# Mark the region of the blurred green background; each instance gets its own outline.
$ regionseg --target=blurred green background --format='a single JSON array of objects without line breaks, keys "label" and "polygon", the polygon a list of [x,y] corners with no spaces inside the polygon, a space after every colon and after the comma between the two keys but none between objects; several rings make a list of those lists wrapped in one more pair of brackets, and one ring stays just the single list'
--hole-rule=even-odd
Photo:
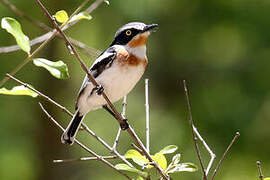
[{"label": "blurred green background", "polygon": [[[184,94],[182,80],[186,79],[189,85],[193,116],[195,124],[219,159],[236,132],[240,131],[241,135],[225,160],[217,176],[218,180],[258,179],[256,161],[261,159],[265,175],[270,177],[270,135],[269,131],[270,123],[270,85],[269,81],[270,53],[270,10],[270,2],[266,0],[257,1],[253,0],[218,0],[214,1],[176,0],[163,1],[159,0],[139,0],[133,1],[119,0],[110,2],[109,6],[104,3],[92,13],[93,19],[89,21],[82,21],[65,32],[70,36],[100,50],[104,50],[110,44],[117,29],[124,24],[133,21],[141,21],[147,23],[159,23],[159,30],[149,38],[147,51],[149,62],[144,78],[150,78],[151,153],[153,154],[165,146],[171,144],[177,145],[181,154],[183,162],[192,162],[199,165],[192,140]],[[70,147],[61,144],[60,139],[61,132],[51,123],[37,105],[38,99],[24,96],[8,96],[0,95],[0,179],[11,180],[15,179],[26,180],[90,179],[105,180],[123,179],[123,177],[100,162],[94,161],[59,164],[53,164],[52,159],[64,159],[88,156],[86,152],[76,145]],[[69,54],[62,39],[54,39],[37,55],[51,60],[62,60],[68,64],[71,78],[67,80],[59,80],[50,75],[46,70],[36,67],[31,62],[17,73],[16,77],[32,85],[73,111],[76,96],[84,76],[83,72],[74,57]],[[140,137],[145,140],[144,80],[142,79],[128,97],[127,117]],[[112,145],[119,126],[114,119],[102,109],[88,114],[85,120],[88,126]],[[25,53],[21,51],[5,54],[0,54],[0,75],[1,79],[26,57]],[[32,39],[45,32],[34,26],[26,20],[16,15],[0,3],[0,18],[7,16],[15,18],[21,23],[24,32]],[[32,17],[51,26],[47,19],[34,1],[19,1],[11,0],[10,2]],[[43,3],[53,15],[57,10],[65,9],[70,15],[82,1],[66,0],[48,0]],[[109,154],[97,141],[83,132],[77,136],[91,148],[102,155]],[[66,126],[70,118],[54,106],[41,100],[54,117],[62,124]],[[131,138],[125,133],[121,134],[119,150],[123,155],[130,147]],[[6,46],[15,44],[15,40],[1,28],[0,33],[0,46]],[[174,174],[173,179],[201,179],[201,172]],[[202,153],[205,164],[209,161],[209,156],[202,146]],[[87,65],[90,66],[94,59],[85,56],[81,53]],[[9,80],[4,87],[11,88],[18,84]],[[121,102],[116,106],[121,109]],[[114,159],[113,163],[120,162]]]}]

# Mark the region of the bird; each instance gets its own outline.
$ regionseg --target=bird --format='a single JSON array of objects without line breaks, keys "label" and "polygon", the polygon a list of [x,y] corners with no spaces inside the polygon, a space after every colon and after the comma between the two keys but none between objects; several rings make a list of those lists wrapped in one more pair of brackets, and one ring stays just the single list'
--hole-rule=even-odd
[{"label": "bird", "polygon": [[[76,135],[84,117],[89,112],[98,109],[103,108],[113,115],[115,114],[108,108],[106,100],[100,95],[104,92],[113,104],[128,94],[134,87],[140,79],[145,71],[148,61],[146,53],[146,42],[149,36],[158,26],[157,24],[151,24],[147,25],[141,22],[131,22],[118,29],[110,46],[94,61],[89,70],[91,74],[99,85],[100,86],[96,86],[89,80],[87,74],[79,91],[75,106],[75,112],[73,117],[61,137],[61,143],[72,145],[74,142]],[[128,127],[121,127],[122,129],[126,129]]]}]

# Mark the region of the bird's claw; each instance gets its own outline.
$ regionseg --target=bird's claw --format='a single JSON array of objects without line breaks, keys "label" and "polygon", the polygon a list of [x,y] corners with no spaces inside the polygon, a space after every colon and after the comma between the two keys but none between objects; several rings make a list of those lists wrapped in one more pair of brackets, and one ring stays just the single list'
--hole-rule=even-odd
[{"label": "bird's claw", "polygon": [[101,95],[103,93],[104,89],[102,85],[100,85],[96,86],[93,90],[97,92],[96,93],[97,95]]}]

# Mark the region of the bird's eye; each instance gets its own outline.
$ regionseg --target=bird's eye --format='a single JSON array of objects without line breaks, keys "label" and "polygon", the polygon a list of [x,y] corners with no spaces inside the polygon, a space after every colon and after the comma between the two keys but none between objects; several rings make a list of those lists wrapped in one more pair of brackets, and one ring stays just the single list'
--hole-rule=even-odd
[{"label": "bird's eye", "polygon": [[132,34],[131,30],[127,30],[126,33],[127,36],[130,36]]}]

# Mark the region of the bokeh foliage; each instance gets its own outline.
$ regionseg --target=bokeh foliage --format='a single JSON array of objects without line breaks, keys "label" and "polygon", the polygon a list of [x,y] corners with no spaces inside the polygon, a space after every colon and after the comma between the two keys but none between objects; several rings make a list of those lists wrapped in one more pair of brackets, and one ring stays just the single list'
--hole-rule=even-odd
[{"label": "bokeh foliage", "polygon": [[[130,21],[142,21],[146,23],[159,23],[159,30],[151,36],[148,43],[149,64],[144,77],[150,78],[151,142],[151,151],[156,152],[166,145],[177,144],[185,162],[190,161],[198,164],[191,138],[191,134],[187,120],[187,113],[182,84],[182,79],[186,79],[189,84],[194,121],[201,133],[219,158],[237,130],[241,133],[239,140],[233,147],[217,176],[221,180],[257,179],[256,160],[261,160],[264,171],[270,169],[269,143],[270,111],[269,79],[270,55],[270,24],[268,18],[270,14],[270,3],[266,0],[257,1],[251,0],[227,0],[209,1],[175,0],[164,1],[158,0],[139,0],[133,1],[119,0],[110,1],[110,5],[102,4],[92,15],[93,19],[89,21],[83,21],[67,31],[69,35],[91,46],[101,50],[107,48],[111,41],[117,28]],[[77,146],[71,147],[64,146],[60,142],[60,132],[48,121],[39,108],[36,100],[26,96],[8,96],[0,95],[0,179],[20,179],[24,180],[41,179],[120,179],[119,175],[98,162],[81,162],[69,164],[53,164],[52,159],[86,156],[85,152]],[[30,63],[17,74],[18,78],[31,84],[35,87],[70,109],[74,109],[74,102],[84,74],[74,57],[70,56],[62,40],[53,40],[38,56],[54,60],[60,59],[68,65],[71,78],[67,80],[60,80]],[[136,87],[128,97],[127,117],[140,136],[144,138],[144,97],[143,80]],[[87,115],[85,122],[102,137],[112,144],[119,125],[106,113],[102,110],[98,110]],[[0,54],[0,77],[3,78],[5,73],[11,70],[26,57],[25,52],[20,51],[7,54]],[[15,17],[21,24],[24,32],[31,39],[44,33],[24,19],[15,15],[0,3],[0,18],[7,17]],[[20,1],[10,0],[14,5],[33,17],[50,25],[48,21],[34,1]],[[59,10],[64,9],[70,14],[82,1],[62,0],[57,1],[49,0],[43,2],[52,14]],[[87,140],[87,144],[101,154],[106,154],[106,150],[85,133],[80,133],[79,138]],[[50,112],[66,126],[70,118],[50,104],[46,104]],[[0,30],[0,47],[15,44],[15,40],[3,30]],[[130,138],[123,133],[120,140],[120,150],[123,154],[129,148]],[[198,173],[175,174],[174,179],[198,179],[202,176]],[[10,89],[17,84],[10,80],[5,86]],[[94,60],[83,56],[88,66]],[[209,157],[207,153],[203,150],[203,157]]]}]

